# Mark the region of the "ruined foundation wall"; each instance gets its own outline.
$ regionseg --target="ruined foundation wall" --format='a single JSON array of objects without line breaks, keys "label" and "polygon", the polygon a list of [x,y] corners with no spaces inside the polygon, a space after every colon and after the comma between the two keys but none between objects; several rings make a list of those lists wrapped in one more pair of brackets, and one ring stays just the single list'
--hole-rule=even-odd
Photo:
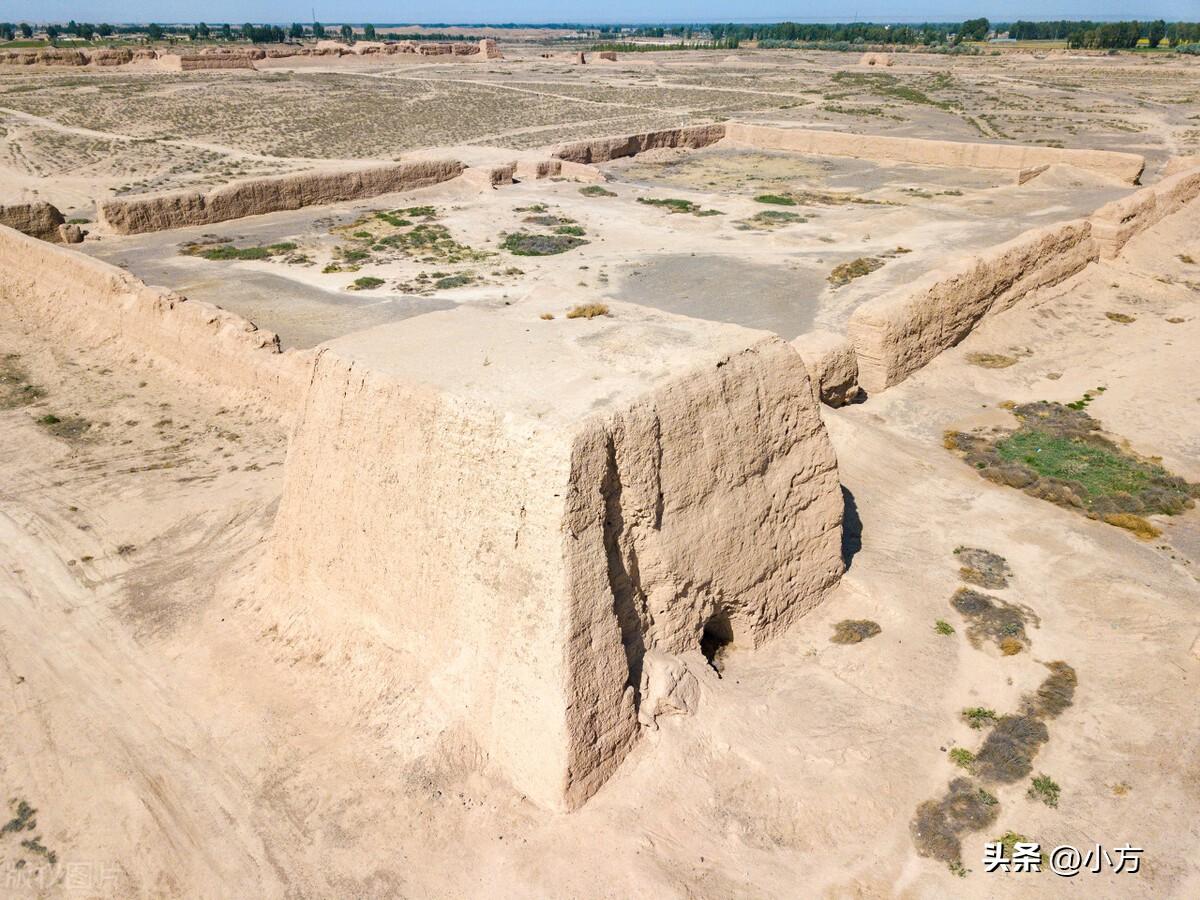
[{"label": "ruined foundation wall", "polygon": [[870,394],[896,384],[965,337],[983,317],[1007,309],[1034,290],[1061,282],[1096,260],[1115,257],[1130,238],[1200,198],[1200,169],[1188,169],[1100,208],[1091,217],[1031,231],[986,252],[964,258],[909,285],[862,304],[851,317],[848,332],[857,359],[859,383]]},{"label": "ruined foundation wall", "polygon": [[[638,734],[635,688],[645,651],[695,650],[708,620],[723,615],[739,644],[752,646],[778,633],[824,597],[841,573],[841,497],[835,460],[801,361],[775,336],[622,306],[614,319],[530,334],[534,312],[485,310],[437,313],[330,342],[321,352],[290,448],[273,550],[281,595],[331,641],[374,635],[387,649],[369,679],[414,688],[447,729],[465,729],[493,767],[537,803],[562,810],[578,807],[612,774]],[[466,360],[490,360],[486,384],[457,362],[415,360],[434,333]],[[654,339],[674,347],[666,359]],[[354,352],[369,342],[374,358]],[[634,356],[642,367],[617,366]]]},{"label": "ruined foundation wall", "polygon": [[61,240],[60,228],[66,221],[61,211],[47,202],[37,202],[12,204],[0,206],[0,226],[4,226],[45,241],[57,242]]},{"label": "ruined foundation wall", "polygon": [[206,193],[187,191],[104,201],[99,204],[99,223],[119,234],[134,234],[190,226],[211,224],[247,216],[401,192],[446,181],[459,175],[465,167],[457,160],[430,160],[380,165],[368,168],[333,172],[312,172],[235,182]]},{"label": "ruined foundation wall", "polygon": [[1007,308],[1029,292],[1065,279],[1098,258],[1098,249],[1091,237],[1091,225],[1084,219],[1028,232],[982,254],[969,256],[922,277],[915,285],[906,285],[860,306],[850,318],[848,333],[856,353],[860,386],[870,394],[881,391],[905,379],[946,349],[960,342],[984,316]]},{"label": "ruined foundation wall", "polygon": [[887,160],[923,165],[974,167],[1021,171],[1044,165],[1067,164],[1136,184],[1145,164],[1144,158],[1136,154],[1097,150],[1067,149],[1009,144],[960,142],[846,133],[734,123],[726,123],[726,140],[730,143],[762,149],[791,151],[810,154]]},{"label": "ruined foundation wall", "polygon": [[55,333],[70,343],[98,345],[116,341],[130,354],[163,362],[181,378],[215,386],[241,400],[264,404],[283,419],[291,415],[306,384],[312,358],[311,352],[280,351],[277,335],[259,330],[246,319],[207,303],[190,301],[174,292],[148,286],[121,269],[78,252],[0,227],[0,300],[17,316]]},{"label": "ruined foundation wall", "polygon": [[632,135],[609,137],[571,143],[557,146],[550,152],[554,157],[576,163],[593,163],[631,156],[654,149],[673,148],[697,149],[711,145],[726,136],[726,124],[710,124],[663,130]]},{"label": "ruined foundation wall", "polygon": [[1110,202],[1096,211],[1092,216],[1093,234],[1100,246],[1102,256],[1109,258],[1115,257],[1129,239],[1200,196],[1200,168],[1185,166],[1176,174],[1168,176],[1156,184],[1123,198]]}]

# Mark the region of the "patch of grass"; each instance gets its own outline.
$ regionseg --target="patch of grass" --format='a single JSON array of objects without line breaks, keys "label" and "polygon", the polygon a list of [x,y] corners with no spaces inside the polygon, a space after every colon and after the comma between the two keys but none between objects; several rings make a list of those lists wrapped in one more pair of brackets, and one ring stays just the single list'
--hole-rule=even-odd
[{"label": "patch of grass", "polygon": [[28,405],[45,397],[45,391],[33,383],[26,372],[19,364],[19,354],[6,354],[0,361],[0,409],[13,409]]},{"label": "patch of grass", "polygon": [[755,201],[760,203],[787,206],[793,206],[797,205],[796,200],[790,196],[777,194],[762,194],[754,197]]},{"label": "patch of grass", "polygon": [[588,197],[614,197],[618,194],[599,185],[588,185],[579,189],[581,194]]},{"label": "patch of grass", "polygon": [[43,856],[49,865],[54,866],[57,861],[57,856],[56,852],[45,847],[41,842],[40,836],[35,836],[32,838],[21,841],[21,846],[32,853]]},{"label": "patch of grass", "polygon": [[83,417],[75,416],[60,417],[52,413],[48,413],[34,420],[56,437],[66,440],[73,440],[80,439],[91,427],[91,423]]},{"label": "patch of grass", "polygon": [[856,644],[875,636],[881,633],[881,628],[876,622],[869,620],[847,620],[837,623],[834,627],[834,633],[829,640],[834,644]]},{"label": "patch of grass", "polygon": [[540,319],[549,321],[554,319],[556,317],[551,313],[545,312],[540,315]]},{"label": "patch of grass", "polygon": [[438,278],[434,283],[434,288],[440,290],[446,290],[464,286],[474,282],[474,277],[467,273],[461,273]]},{"label": "patch of grass", "polygon": [[875,257],[861,257],[854,260],[836,265],[827,277],[827,281],[835,287],[840,287],[857,278],[863,277],[881,268],[884,264],[883,260]]},{"label": "patch of grass", "polygon": [[609,309],[607,305],[599,303],[592,303],[573,306],[566,314],[566,318],[571,319],[581,318],[590,319],[601,316],[609,316]]},{"label": "patch of grass", "polygon": [[992,797],[984,791],[970,778],[958,777],[951,781],[944,795],[938,800],[929,800],[919,805],[909,828],[918,853],[922,856],[935,858],[948,864],[957,873],[962,869],[961,856],[961,835],[982,829],[994,823],[998,815],[998,806]]},{"label": "patch of grass", "polygon": [[1008,578],[1012,576],[1012,571],[1003,557],[983,549],[960,546],[954,549],[954,554],[962,564],[959,571],[960,578],[967,583],[990,589],[1002,589],[1008,586]]},{"label": "patch of grass", "polygon": [[1151,540],[1161,535],[1161,530],[1144,518],[1132,513],[1111,513],[1103,516],[1103,521],[1108,524],[1128,530],[1142,540]]},{"label": "patch of grass", "polygon": [[1184,254],[1178,254],[1177,257],[1180,261],[1186,264],[1191,265],[1195,264],[1195,260],[1190,255]]},{"label": "patch of grass", "polygon": [[22,799],[14,799],[9,801],[14,813],[14,817],[0,828],[0,835],[15,833],[25,830],[34,831],[37,826],[36,817],[37,810],[26,801]]},{"label": "patch of grass", "polygon": [[566,252],[587,243],[585,239],[572,235],[544,235],[521,232],[506,235],[500,246],[514,255],[523,256],[537,256],[554,255]]},{"label": "patch of grass", "polygon": [[1019,360],[1015,357],[996,353],[972,352],[967,354],[967,361],[972,365],[984,368],[995,369],[1005,368],[1015,365]]},{"label": "patch of grass", "polygon": [[701,209],[698,205],[691,201],[675,198],[655,198],[637,197],[637,203],[665,208],[672,213],[693,213]]},{"label": "patch of grass", "polygon": [[772,209],[762,211],[738,223],[737,227],[742,230],[757,228],[762,229],[769,229],[794,224],[804,223],[808,222],[808,217],[786,210],[776,210]]},{"label": "patch of grass", "polygon": [[1136,317],[1122,313],[1109,311],[1105,313],[1106,318],[1114,322],[1122,324],[1129,324],[1136,321]]},{"label": "patch of grass", "polygon": [[1033,777],[1027,796],[1031,799],[1039,799],[1050,808],[1058,808],[1061,787],[1051,778],[1043,773]]},{"label": "patch of grass", "polygon": [[1024,649],[1024,644],[1018,639],[1014,637],[1005,637],[999,643],[999,648],[1003,656],[1012,656],[1017,655]]},{"label": "patch of grass", "polygon": [[969,771],[973,764],[975,758],[975,754],[966,748],[958,747],[952,747],[948,752],[949,759],[957,766]]},{"label": "patch of grass", "polygon": [[576,225],[562,225],[555,228],[555,234],[568,235],[579,237],[586,235],[585,229]]},{"label": "patch of grass", "polygon": [[945,636],[951,635],[955,633],[954,627],[944,620],[940,619],[935,621],[934,629],[935,633]]},{"label": "patch of grass", "polygon": [[1007,639],[1013,639],[1021,645],[1029,644],[1025,628],[1027,622],[1038,623],[1037,617],[1031,610],[979,592],[972,589],[963,587],[958,589],[950,600],[951,606],[968,621],[967,636],[972,646],[978,649],[987,640],[999,647]]},{"label": "patch of grass", "polygon": [[[1039,402],[1016,406],[1013,410],[1021,427],[997,438],[960,433],[947,434],[945,442],[963,455],[963,459],[987,479],[1021,489],[1027,493],[1102,520],[1110,516],[1159,514],[1176,515],[1194,506],[1194,497],[1200,494],[1200,485],[1193,485],[1163,469],[1157,461],[1143,459],[1100,433],[1100,425],[1082,409],[1092,396],[1088,393],[1083,400],[1070,404]],[[1112,524],[1149,534],[1143,525],[1132,519],[1117,518]]]},{"label": "patch of grass", "polygon": [[996,712],[993,709],[981,707],[974,707],[970,708],[964,708],[961,713],[962,718],[969,726],[972,730],[979,730],[995,724],[998,719]]},{"label": "patch of grass", "polygon": [[363,276],[355,280],[351,285],[349,289],[354,290],[371,290],[384,284],[385,280],[381,278],[370,276]]}]

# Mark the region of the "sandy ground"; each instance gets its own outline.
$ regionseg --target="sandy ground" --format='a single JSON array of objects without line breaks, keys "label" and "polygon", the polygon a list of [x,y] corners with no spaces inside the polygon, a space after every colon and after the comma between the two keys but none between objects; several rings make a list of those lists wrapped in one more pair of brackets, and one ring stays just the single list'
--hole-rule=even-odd
[{"label": "sandy ground", "polygon": [[[1200,209],[1194,207],[1133,240],[1120,260],[1098,265],[994,318],[906,382],[860,405],[825,411],[846,494],[848,571],[835,595],[783,637],[756,651],[734,646],[704,682],[696,716],[662,719],[603,789],[576,814],[549,815],[504,784],[460,735],[417,732],[413,696],[359,659],[318,646],[265,576],[264,554],[281,487],[287,434],[268,412],[182,386],[146,357],[52,342],[7,305],[0,314],[0,381],[25,380],[39,389],[0,406],[0,707],[0,799],[29,830],[0,827],[0,896],[27,897],[1022,897],[1191,897],[1199,895],[1200,713],[1194,698],[1200,671],[1200,510],[1154,520],[1164,533],[1151,542],[982,479],[942,444],[945,429],[1012,422],[1006,402],[1072,401],[1102,386],[1087,410],[1111,432],[1191,481],[1200,481]],[[727,116],[932,137],[1000,137],[1147,152],[1153,164],[1200,144],[1191,63],[1090,57],[902,58],[883,81],[858,78],[854,55],[809,53],[655,54],[617,66],[574,67],[538,59],[533,48],[508,63],[471,67],[424,64],[166,77],[147,73],[0,73],[0,200],[41,195],[87,217],[94,198],[360,157],[389,157],[436,141],[536,146],[570,136]],[[683,158],[671,153],[607,167],[614,198],[586,198],[574,182],[526,183],[478,196],[450,184],[397,199],[397,204],[433,203],[456,241],[492,251],[538,202],[584,226],[591,243],[555,258],[487,258],[477,284],[417,297],[395,288],[425,264],[393,262],[380,289],[346,292],[356,273],[321,273],[334,243],[328,227],[379,207],[363,203],[82,246],[147,278],[245,313],[300,347],[392,318],[459,303],[523,303],[558,313],[581,298],[615,297],[786,331],[839,324],[858,302],[935,265],[945,252],[992,244],[1033,225],[1069,218],[1127,190],[1054,169],[1019,189],[991,174],[807,161],[805,167],[714,151]],[[1062,786],[1057,809],[1028,798],[1029,778],[994,787],[995,822],[962,835],[964,875],[918,853],[909,822],[958,775],[949,748],[978,749],[985,736],[960,720],[964,706],[1014,711],[1058,660],[1075,668],[1079,686],[1031,764]],[[1037,614],[1029,651],[1010,657],[972,646],[949,599],[960,583],[955,548],[969,545],[1004,555],[1014,574],[1002,597]],[[1043,844],[1145,848],[1139,874],[985,874],[983,845],[1010,830]],[[900,205],[818,207],[810,222],[764,232],[738,230],[758,190],[842,190]],[[219,263],[178,255],[178,243],[211,231],[251,244],[299,237],[317,264]],[[903,244],[913,250],[836,292],[824,280],[833,263]],[[856,646],[830,643],[835,622],[871,618],[883,631]],[[637,197],[687,198],[724,216],[673,215]],[[970,353],[1013,353],[1019,362],[1001,370],[972,365]],[[930,103],[896,97],[896,84],[922,90]]]},{"label": "sandy ground", "polygon": [[[1197,268],[1177,256],[1200,253],[1195,210],[1137,239],[1124,260],[1097,267],[993,320],[900,387],[860,405],[826,413],[847,493],[849,570],[837,594],[783,638],[758,651],[731,650],[722,679],[709,674],[697,716],[664,721],[591,802],[575,815],[548,815],[513,793],[449,735],[433,748],[413,748],[398,720],[359,699],[353,662],[316,656],[289,635],[286,598],[263,595],[258,571],[279,487],[285,435],[254,409],[222,409],[219,399],[183,392],[146,362],[44,343],[21,320],[3,319],[0,340],[45,394],[33,405],[0,413],[0,677],[7,679],[0,775],[6,799],[35,806],[38,840],[57,862],[0,835],[0,871],[12,896],[596,896],[1031,896],[1065,890],[1055,875],[983,874],[983,843],[1010,829],[1051,844],[1145,847],[1141,873],[1077,876],[1091,897],[1193,897],[1197,890],[1197,658],[1188,651],[1200,632],[1200,512],[1164,522],[1164,537],[1151,543],[981,479],[941,444],[942,430],[1006,415],[1002,400],[1071,399],[1097,384],[1109,387],[1089,410],[1110,429],[1191,479],[1198,479]],[[916,853],[908,825],[919,803],[939,797],[955,773],[945,749],[981,742],[956,714],[965,705],[1013,710],[1056,660],[1068,661],[1080,678],[1073,705],[1054,721],[1033,766],[1063,786],[1057,810],[1026,798],[1026,781],[994,788],[1000,814],[991,829],[964,835],[965,878]],[[1037,611],[1031,652],[1010,658],[971,646],[948,599],[959,583],[953,549],[965,543],[1005,555],[1015,574],[1005,596]],[[868,617],[883,626],[880,636],[849,647],[829,643],[833,622]],[[56,439],[34,420],[49,411],[94,422],[81,439]],[[1033,352],[1008,370],[976,369],[965,354],[1016,346]],[[933,632],[939,617],[957,626],[950,637]],[[1135,315],[1131,325],[1109,321],[1106,310]]]}]

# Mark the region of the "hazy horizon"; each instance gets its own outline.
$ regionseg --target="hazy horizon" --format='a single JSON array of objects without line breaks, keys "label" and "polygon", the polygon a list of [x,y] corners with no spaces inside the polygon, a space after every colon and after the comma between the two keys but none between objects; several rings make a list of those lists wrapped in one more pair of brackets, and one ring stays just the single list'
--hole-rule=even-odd
[{"label": "hazy horizon", "polygon": [[289,3],[278,0],[252,0],[243,3],[220,0],[202,4],[177,0],[120,2],[108,0],[15,0],[0,14],[0,18],[17,22],[157,22],[161,23],[228,22],[282,23],[300,21],[405,24],[542,24],[573,23],[599,24],[739,22],[955,22],[984,15],[993,21],[1080,19],[1200,20],[1200,5],[1193,0],[1165,0],[1138,5],[1125,0],[1060,0],[1048,7],[1029,4],[996,10],[994,3],[940,2],[905,4],[883,2],[830,4],[761,2],[686,2],[663,0],[648,9],[647,3],[616,0],[602,4],[565,4],[555,1],[466,3],[450,0],[436,5],[433,13],[429,4],[380,2],[376,0],[342,3]]}]

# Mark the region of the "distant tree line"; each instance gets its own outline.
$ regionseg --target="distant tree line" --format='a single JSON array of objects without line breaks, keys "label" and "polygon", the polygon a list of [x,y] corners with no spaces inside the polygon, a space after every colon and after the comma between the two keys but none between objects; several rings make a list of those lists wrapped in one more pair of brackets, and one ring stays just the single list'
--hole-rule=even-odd
[{"label": "distant tree line", "polygon": [[[1200,43],[1200,23],[1153,21],[1092,22],[1063,20],[992,23],[981,17],[958,23],[891,24],[867,23],[682,24],[665,26],[586,25],[565,23],[531,26],[514,23],[480,26],[498,30],[525,27],[597,31],[615,49],[648,49],[645,44],[628,43],[630,38],[672,38],[671,46],[704,49],[736,48],[744,41],[755,41],[764,47],[823,45],[839,47],[846,44],[949,45],[986,40],[992,33],[1006,33],[1015,40],[1059,40],[1079,49],[1133,49],[1145,38],[1151,47],[1158,47],[1165,38],[1170,48]],[[262,44],[329,36],[321,23],[293,23],[287,28],[276,25],[245,23],[240,26],[198,24],[186,25],[78,23],[73,20],[64,25],[50,24],[43,29],[52,43],[64,34],[82,40],[144,35],[154,41],[169,37],[206,41],[248,41]],[[0,23],[0,40],[31,39],[35,31],[29,23]],[[461,34],[432,30],[387,37],[420,40],[462,40]],[[341,24],[339,34],[344,41],[353,42],[360,33],[350,24]],[[376,25],[364,24],[360,34],[367,40],[377,40]],[[440,24],[425,27],[433,29],[450,27]]]}]

